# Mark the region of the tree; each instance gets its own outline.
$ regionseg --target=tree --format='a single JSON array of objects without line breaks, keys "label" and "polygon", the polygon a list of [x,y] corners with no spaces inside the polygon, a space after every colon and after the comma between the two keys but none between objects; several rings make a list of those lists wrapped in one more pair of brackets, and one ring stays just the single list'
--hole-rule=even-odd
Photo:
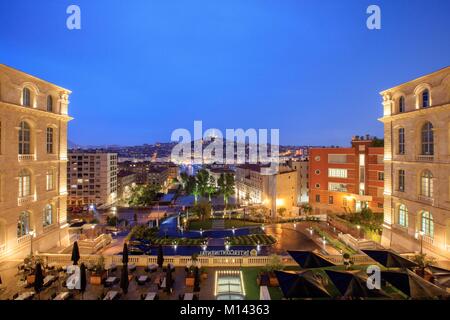
[{"label": "tree", "polygon": [[208,185],[206,191],[207,195],[208,193],[208,198],[211,203],[211,197],[215,192],[216,194],[217,189],[216,188],[216,184],[215,180],[213,176],[210,176],[209,178]]},{"label": "tree", "polygon": [[307,215],[311,214],[313,210],[313,208],[308,204],[302,204],[301,207],[302,211]]},{"label": "tree", "polygon": [[186,187],[186,191],[188,194],[192,194],[194,197],[195,203],[197,203],[198,197],[200,194],[200,192],[197,180],[195,176],[189,176]]},{"label": "tree", "polygon": [[189,175],[185,172],[181,172],[180,174],[181,184],[184,191],[186,191],[187,183],[188,185]]},{"label": "tree", "polygon": [[152,202],[156,200],[159,192],[161,190],[161,186],[149,185],[137,185],[131,189],[131,195],[129,201],[129,205],[132,206],[140,206],[144,207],[149,206],[153,203]]},{"label": "tree", "polygon": [[280,217],[284,216],[284,215],[287,210],[286,208],[282,207],[281,207],[277,209],[277,212]]},{"label": "tree", "polygon": [[205,217],[208,216],[211,211],[211,205],[209,202],[205,201],[201,201],[195,205],[192,209],[192,211],[196,213],[202,221]]},{"label": "tree", "polygon": [[414,255],[412,259],[418,265],[418,269],[420,276],[424,277],[425,273],[425,268],[427,268],[427,267],[435,262],[435,259],[432,257],[428,257],[427,254],[423,253],[419,253],[419,254]]},{"label": "tree", "polygon": [[[218,182],[218,188],[219,193],[223,195],[224,201],[224,215],[226,215],[227,206],[228,206],[229,197],[235,193],[235,183],[233,174],[228,173],[226,174],[222,173],[219,178],[217,182]],[[231,219],[231,212],[229,218]]]},{"label": "tree", "polygon": [[203,169],[202,169],[197,173],[196,177],[198,188],[199,193],[203,196],[207,195],[207,191],[209,182],[209,173],[207,170]]}]

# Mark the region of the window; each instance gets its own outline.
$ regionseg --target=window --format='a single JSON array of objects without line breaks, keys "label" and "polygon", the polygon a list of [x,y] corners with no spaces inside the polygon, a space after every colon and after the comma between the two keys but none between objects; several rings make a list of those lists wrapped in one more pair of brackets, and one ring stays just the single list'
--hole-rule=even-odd
[{"label": "window", "polygon": [[406,207],[404,204],[400,204],[399,206],[398,213],[398,222],[400,226],[407,227],[408,225],[408,212]]},{"label": "window", "polygon": [[402,192],[406,191],[405,190],[405,171],[402,169],[398,171],[398,190]]},{"label": "window", "polygon": [[52,112],[53,110],[53,100],[52,96],[48,95],[50,96],[47,96],[47,110],[48,112]]},{"label": "window", "polygon": [[315,170],[315,174],[318,175],[320,174],[320,170],[316,169],[318,170]]},{"label": "window", "polygon": [[45,227],[51,225],[53,222],[53,209],[52,205],[48,204],[44,209],[43,220],[43,226]]},{"label": "window", "polygon": [[329,154],[328,157],[328,163],[347,163],[347,155],[345,154]]},{"label": "window", "polygon": [[422,108],[426,108],[430,106],[429,91],[427,89],[422,92]]},{"label": "window", "polygon": [[348,173],[347,169],[341,169],[333,168],[329,168],[328,171],[328,176],[330,177],[343,178],[347,178]]},{"label": "window", "polygon": [[25,197],[30,195],[31,193],[31,176],[29,171],[27,170],[22,170],[19,175],[19,197]]},{"label": "window", "polygon": [[434,224],[433,217],[431,213],[427,211],[423,211],[421,215],[421,222],[422,232],[426,235],[432,238],[433,238],[434,234]]},{"label": "window", "polygon": [[338,183],[329,183],[328,188],[329,191],[343,192],[347,192],[347,186],[346,184]]},{"label": "window", "polygon": [[47,191],[55,189],[54,188],[54,175],[52,170],[48,170],[46,174],[46,189]]},{"label": "window", "polygon": [[316,195],[315,198],[316,202],[319,203],[320,203],[320,195]]},{"label": "window", "polygon": [[19,143],[18,147],[19,149],[18,153],[22,155],[26,154],[30,154],[31,149],[30,144],[31,146],[31,130],[29,124],[26,122],[22,121],[20,124],[19,135]]},{"label": "window", "polygon": [[378,172],[378,180],[380,181],[384,181],[384,172]]},{"label": "window", "polygon": [[401,113],[405,112],[405,99],[402,95],[399,99],[398,106],[399,113]]},{"label": "window", "polygon": [[420,188],[420,194],[425,197],[432,198],[433,194],[433,182],[432,177],[433,179],[431,172],[428,170],[424,170],[421,175]]},{"label": "window", "polygon": [[320,188],[320,184],[318,183],[314,185],[316,186],[315,187],[318,189]]},{"label": "window", "polygon": [[22,105],[25,106],[30,107],[31,105],[31,93],[29,89],[28,88],[24,88],[22,94]]},{"label": "window", "polygon": [[421,133],[421,147],[422,155],[433,155],[434,153],[434,143],[433,126],[429,121],[422,126]]},{"label": "window", "polygon": [[28,235],[30,231],[30,213],[25,211],[19,214],[19,217],[17,229],[17,237],[19,238]]},{"label": "window", "polygon": [[405,154],[405,129],[403,128],[399,128],[398,133],[398,154],[402,154],[401,155]]},{"label": "window", "polygon": [[329,204],[333,204],[334,198],[333,200],[333,196],[329,196],[328,202]]},{"label": "window", "polygon": [[52,154],[53,152],[53,128],[47,128],[47,154]]}]

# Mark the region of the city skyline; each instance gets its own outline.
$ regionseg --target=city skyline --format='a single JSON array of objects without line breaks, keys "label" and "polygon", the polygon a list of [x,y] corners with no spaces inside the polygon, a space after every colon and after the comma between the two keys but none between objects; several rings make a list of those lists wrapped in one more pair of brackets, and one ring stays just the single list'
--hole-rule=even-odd
[{"label": "city skyline", "polygon": [[[432,51],[409,38],[434,40],[444,37],[449,23],[445,16],[450,5],[442,1],[439,6],[424,7],[420,2],[381,1],[382,30],[369,30],[366,26],[366,2],[347,1],[344,5],[327,1],[317,4],[310,1],[288,1],[281,4],[272,1],[240,3],[236,1],[212,4],[199,1],[199,5],[191,7],[176,1],[168,5],[155,3],[135,2],[125,8],[116,2],[80,2],[82,30],[67,30],[66,3],[42,2],[38,7],[27,0],[8,5],[8,16],[1,17],[5,27],[0,32],[3,44],[10,49],[0,51],[0,58],[3,63],[71,89],[71,115],[74,119],[69,125],[69,140],[81,145],[138,145],[157,142],[169,142],[172,131],[178,128],[192,129],[193,120],[202,120],[207,128],[279,128],[281,145],[348,145],[350,137],[357,134],[383,135],[382,124],[377,120],[382,114],[380,91],[447,66],[450,44],[445,41],[436,41]],[[26,50],[27,45],[38,48],[40,52]],[[427,20],[426,26],[409,22]],[[55,18],[42,19],[44,14]],[[23,24],[16,24],[17,19],[23,20]]]}]

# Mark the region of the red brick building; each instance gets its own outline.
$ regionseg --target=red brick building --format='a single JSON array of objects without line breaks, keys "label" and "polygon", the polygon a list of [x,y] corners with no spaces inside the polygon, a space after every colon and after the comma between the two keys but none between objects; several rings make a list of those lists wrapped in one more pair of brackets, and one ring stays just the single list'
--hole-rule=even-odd
[{"label": "red brick building", "polygon": [[375,212],[383,212],[384,172],[383,157],[384,151],[384,147],[373,147],[374,141],[369,137],[354,137],[349,148],[310,148],[309,182],[310,192],[309,203],[313,208],[313,213],[345,213],[358,211],[367,206]]}]

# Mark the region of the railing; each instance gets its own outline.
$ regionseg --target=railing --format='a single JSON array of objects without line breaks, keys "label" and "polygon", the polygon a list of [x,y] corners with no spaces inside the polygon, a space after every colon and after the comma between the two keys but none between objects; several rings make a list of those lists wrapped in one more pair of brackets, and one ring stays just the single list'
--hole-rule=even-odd
[{"label": "railing", "polygon": [[[216,256],[212,257],[198,257],[197,261],[204,267],[264,267],[271,261],[271,257],[267,256],[225,256],[221,257]],[[45,259],[46,262],[56,264],[61,266],[71,264],[71,254],[40,254],[39,256]],[[141,267],[157,263],[157,256],[151,256],[141,255],[139,256],[129,256],[129,262]],[[193,261],[190,256],[164,256],[164,264],[170,263],[177,267],[184,267]],[[361,265],[374,264],[375,262],[367,256],[362,254],[350,256],[355,265]],[[112,263],[118,265],[122,264],[122,255],[109,255],[104,257],[106,266]],[[82,255],[80,261],[86,264],[94,264],[98,262],[100,255]],[[338,265],[343,265],[343,257],[340,255],[329,255],[323,257]],[[284,266],[298,266],[290,256],[281,256]]]},{"label": "railing", "polygon": [[25,235],[17,239],[17,242],[19,245],[30,241],[32,236],[30,235]]},{"label": "railing", "polygon": [[35,198],[34,199],[34,195],[27,195],[29,196],[19,197],[18,198],[18,206],[19,206],[29,203],[33,202]]},{"label": "railing", "polygon": [[419,195],[418,198],[419,201],[432,205],[434,204],[434,199],[430,197],[422,195]]},{"label": "railing", "polygon": [[36,159],[35,154],[19,154],[18,156],[18,160],[21,161],[31,161]]},{"label": "railing", "polygon": [[434,159],[434,155],[417,155],[416,158],[417,161],[430,162],[432,162]]}]

